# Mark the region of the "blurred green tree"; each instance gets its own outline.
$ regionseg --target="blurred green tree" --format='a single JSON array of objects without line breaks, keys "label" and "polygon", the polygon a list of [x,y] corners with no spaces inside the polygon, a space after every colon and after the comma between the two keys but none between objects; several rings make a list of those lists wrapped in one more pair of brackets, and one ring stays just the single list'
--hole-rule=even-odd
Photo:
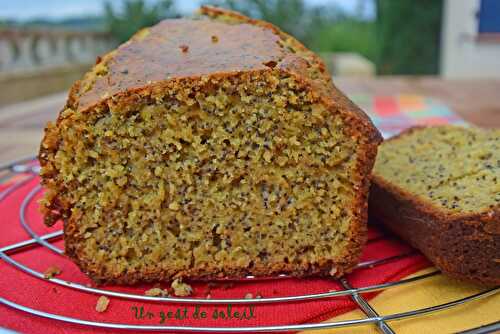
[{"label": "blurred green tree", "polygon": [[[356,14],[347,14],[333,2],[320,6],[307,5],[305,0],[205,0],[204,3],[223,7],[241,12],[246,15],[268,21],[276,25],[286,32],[294,36],[311,49],[328,57],[330,52],[356,52],[375,62],[379,74],[437,74],[439,69],[439,53],[443,0],[420,0],[416,2],[412,0],[370,0],[376,2],[377,14],[376,21],[364,18],[361,14],[366,0],[358,0]],[[119,42],[124,42],[134,33],[141,28],[152,25],[164,18],[179,16],[174,6],[175,0],[160,0],[155,2],[142,0],[125,0],[122,7],[113,7],[110,2],[106,2],[106,26]]]},{"label": "blurred green tree", "polygon": [[325,6],[307,6],[303,0],[208,0],[203,3],[222,7],[237,11],[251,17],[261,19],[270,22],[279,27],[284,31],[294,36],[307,46],[311,47],[315,38],[316,33],[333,21],[338,20],[345,15],[339,8],[332,4]]},{"label": "blurred green tree", "polygon": [[116,9],[109,1],[105,3],[105,20],[107,29],[114,37],[120,43],[127,41],[131,36],[141,28],[153,25],[165,18],[178,17],[179,15],[174,6],[174,0],[162,0],[155,3],[149,4],[142,0],[124,0],[122,9]]},{"label": "blurred green tree", "polygon": [[365,21],[354,18],[346,18],[346,19],[328,24],[316,31],[314,38],[310,41],[309,46],[312,50],[322,53],[325,52],[351,52],[360,54],[374,62],[377,58],[377,46],[375,28],[375,23],[371,21]]},{"label": "blurred green tree", "polygon": [[[352,52],[359,53],[371,60],[375,61],[377,53],[376,45],[375,22],[360,18],[362,15],[348,15],[340,8],[332,3],[320,6],[306,5],[303,0],[209,0],[205,3],[235,10],[243,13],[248,16],[265,20],[274,24],[298,39],[309,48],[323,55],[328,63],[329,53],[334,52]],[[363,12],[362,4],[366,4],[366,0],[358,0],[358,9],[356,13]]]},{"label": "blurred green tree", "polygon": [[417,1],[411,0],[377,0],[377,42],[379,46],[377,61],[377,69],[380,74],[436,74],[439,70],[439,54],[443,0],[421,0]]}]

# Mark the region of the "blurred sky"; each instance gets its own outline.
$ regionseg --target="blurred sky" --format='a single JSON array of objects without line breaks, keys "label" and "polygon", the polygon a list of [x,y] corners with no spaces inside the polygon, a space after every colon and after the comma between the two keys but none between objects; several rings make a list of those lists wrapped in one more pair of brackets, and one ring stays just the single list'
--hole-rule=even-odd
[{"label": "blurred sky", "polygon": [[[104,0],[0,0],[0,18],[5,19],[27,20],[36,18],[51,19],[57,19],[90,15],[98,15],[102,14]],[[349,12],[354,12],[359,2],[363,2],[363,8],[364,10],[363,17],[369,19],[375,16],[374,0],[305,0],[306,3],[312,5],[335,4]],[[188,14],[192,12],[198,7],[202,0],[177,0],[176,5],[181,12]],[[114,4],[120,4],[123,0],[110,0]],[[149,2],[155,0],[146,0]]]}]

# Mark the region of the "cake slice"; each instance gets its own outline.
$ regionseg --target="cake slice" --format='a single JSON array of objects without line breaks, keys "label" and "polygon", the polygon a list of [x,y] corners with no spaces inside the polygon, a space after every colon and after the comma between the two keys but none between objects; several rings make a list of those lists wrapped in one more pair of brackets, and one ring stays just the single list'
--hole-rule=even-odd
[{"label": "cake slice", "polygon": [[380,146],[373,173],[369,205],[370,215],[425,254],[434,264],[446,274],[463,280],[492,285],[500,284],[500,130],[487,130],[449,126],[421,127],[409,129],[398,136],[388,140]]},{"label": "cake slice", "polygon": [[67,103],[55,123],[47,126],[40,150],[41,176],[46,192],[41,205],[48,226],[60,219],[64,222],[65,252],[93,279],[100,282],[129,283],[187,278],[241,277],[246,275],[267,276],[282,274],[301,276],[317,274],[339,276],[353,269],[366,238],[367,198],[370,174],[381,137],[366,115],[335,88],[321,60],[297,41],[270,24],[245,17],[237,13],[203,6],[199,18],[167,20],[139,32],[129,41],[99,59],[91,71],[72,87]]}]

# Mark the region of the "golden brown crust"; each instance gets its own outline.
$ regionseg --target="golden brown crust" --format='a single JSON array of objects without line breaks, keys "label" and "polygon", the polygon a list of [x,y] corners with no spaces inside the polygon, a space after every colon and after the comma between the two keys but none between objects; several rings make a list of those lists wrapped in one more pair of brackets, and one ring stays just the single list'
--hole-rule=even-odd
[{"label": "golden brown crust", "polygon": [[[380,222],[403,239],[419,250],[441,270],[447,275],[461,280],[488,285],[500,285],[500,210],[498,206],[491,210],[470,214],[460,214],[452,213],[436,207],[431,203],[404,190],[373,172],[369,201],[369,212],[376,222]],[[391,141],[424,128],[425,127],[413,127],[390,139]]]},{"label": "golden brown crust", "polygon": [[[216,82],[225,78],[260,75],[274,71],[293,77],[302,89],[309,92],[314,99],[342,117],[345,123],[352,125],[347,130],[352,139],[358,142],[356,184],[361,185],[356,190],[357,196],[351,205],[355,216],[347,233],[349,244],[339,261],[325,260],[315,265],[309,264],[301,266],[284,263],[271,268],[257,261],[251,271],[255,276],[268,276],[283,273],[298,277],[315,274],[330,275],[333,265],[336,271],[334,275],[338,277],[350,271],[357,262],[366,239],[367,195],[369,187],[369,175],[373,165],[381,136],[367,116],[335,87],[321,60],[301,44],[268,23],[247,18],[237,13],[203,6],[202,13],[210,17],[221,15],[231,16],[241,22],[237,24],[228,24],[212,20],[166,20],[148,30],[141,31],[131,40],[97,61],[97,66],[105,66],[98,71],[94,68],[95,78],[85,78],[74,85],[69,95],[66,107],[83,112],[90,112],[94,109],[111,105],[126,108],[146,99],[154,100],[157,94],[168,89],[202,87],[209,81]],[[182,272],[171,272],[163,271],[147,273],[141,272],[124,276],[108,273],[104,276],[99,273],[99,269],[84,261],[77,252],[76,241],[73,237],[77,222],[68,219],[71,206],[67,203],[59,203],[57,193],[48,205],[45,214],[47,224],[61,218],[64,222],[66,253],[87,273],[97,281],[121,283],[134,283],[140,281],[168,280],[175,277],[212,278],[224,276],[239,277],[247,275],[247,271],[236,266],[225,268],[223,273],[206,268],[198,268]],[[57,144],[49,143],[52,131],[48,127],[40,151],[40,164],[48,171],[51,162],[47,160],[48,153],[57,151]],[[53,177],[47,172],[42,176],[44,184],[49,187]],[[293,52],[283,44],[284,38],[294,48]],[[58,124],[64,119],[62,111],[58,119]],[[207,276],[206,272],[214,273]]]},{"label": "golden brown crust", "polygon": [[[126,43],[119,47],[115,54],[106,62],[107,72],[105,76],[98,77],[93,86],[87,91],[80,91],[78,109],[85,110],[95,105],[101,101],[118,93],[137,90],[169,80],[217,75],[219,73],[235,73],[252,70],[256,71],[268,68],[265,63],[278,62],[286,55],[278,44],[279,37],[267,30],[250,25],[240,25],[228,26],[227,24],[205,20],[176,19],[163,21],[151,28],[146,36]],[[212,42],[211,36],[220,36],[217,43]],[[187,51],[182,50],[183,45],[188,47]]]}]

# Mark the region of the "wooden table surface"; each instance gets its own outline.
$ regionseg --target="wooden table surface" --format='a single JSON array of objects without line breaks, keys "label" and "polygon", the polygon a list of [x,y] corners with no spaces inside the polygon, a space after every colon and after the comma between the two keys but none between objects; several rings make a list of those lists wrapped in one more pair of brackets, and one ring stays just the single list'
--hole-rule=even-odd
[{"label": "wooden table surface", "polygon": [[[379,95],[412,94],[424,95],[436,98],[446,103],[463,118],[470,123],[485,127],[500,127],[500,80],[467,80],[453,81],[445,80],[435,77],[387,77],[365,78],[334,78],[334,83],[348,95],[361,93]],[[0,163],[36,154],[41,137],[43,129],[47,121],[55,119],[66,98],[66,92],[57,94],[8,106],[0,107]]]}]

